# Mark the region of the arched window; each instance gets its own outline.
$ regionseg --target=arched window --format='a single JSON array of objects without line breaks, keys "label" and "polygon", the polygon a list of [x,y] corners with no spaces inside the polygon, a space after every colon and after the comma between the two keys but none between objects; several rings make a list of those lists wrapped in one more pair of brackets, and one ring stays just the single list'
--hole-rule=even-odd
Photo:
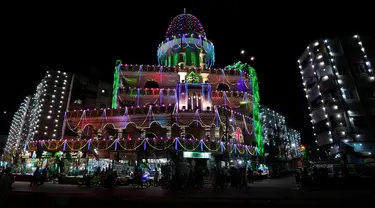
[{"label": "arched window", "polygon": [[157,82],[153,80],[150,80],[146,82],[144,86],[144,88],[159,88],[159,86],[158,82]]}]

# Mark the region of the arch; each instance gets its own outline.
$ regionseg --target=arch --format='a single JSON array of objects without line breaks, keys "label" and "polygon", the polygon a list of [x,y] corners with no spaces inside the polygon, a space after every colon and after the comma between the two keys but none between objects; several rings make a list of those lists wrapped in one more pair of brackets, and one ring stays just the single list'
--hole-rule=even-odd
[{"label": "arch", "polygon": [[152,125],[155,124],[161,127],[163,127],[161,123],[158,121],[153,121],[149,123],[149,127],[150,129]]},{"label": "arch", "polygon": [[94,128],[95,129],[97,128],[93,125],[95,124],[88,123],[86,124],[85,124],[82,130],[85,130],[88,126],[89,128],[89,126]]},{"label": "arch", "polygon": [[219,83],[217,86],[217,90],[220,91],[231,91],[231,89],[229,85],[225,83]]},{"label": "arch", "polygon": [[146,81],[146,82],[144,86],[144,88],[159,88],[159,86],[158,82],[157,82],[154,80],[150,80]]},{"label": "arch", "polygon": [[104,126],[102,128],[103,131],[108,125],[111,125],[114,130],[116,127],[113,123],[108,123],[104,124]]},{"label": "arch", "polygon": [[[187,127],[193,124],[194,123],[195,125],[197,121],[201,127],[210,127],[211,124],[206,125],[202,122],[199,120],[194,119],[194,120],[191,121],[191,122],[181,125],[181,126],[177,123],[173,123],[172,127],[175,126],[180,127],[182,126]],[[217,126],[214,124],[213,124],[213,125]]]},{"label": "arch", "polygon": [[136,126],[136,123],[132,122],[127,122],[123,128],[124,129],[125,129],[129,126],[127,125],[131,125],[129,124],[133,125],[136,129],[137,124]]},{"label": "arch", "polygon": [[159,122],[153,122],[148,126],[150,127],[146,129],[146,132],[150,132],[154,133],[158,137],[166,137],[166,132],[165,128],[163,128]]},{"label": "arch", "polygon": [[86,137],[90,137],[94,135],[96,131],[96,129],[94,125],[92,124],[86,124],[83,129],[82,132],[82,136]]},{"label": "arch", "polygon": [[102,131],[103,129],[103,138],[106,138],[113,137],[117,136],[117,132],[114,124],[110,123],[108,123],[104,125]]}]

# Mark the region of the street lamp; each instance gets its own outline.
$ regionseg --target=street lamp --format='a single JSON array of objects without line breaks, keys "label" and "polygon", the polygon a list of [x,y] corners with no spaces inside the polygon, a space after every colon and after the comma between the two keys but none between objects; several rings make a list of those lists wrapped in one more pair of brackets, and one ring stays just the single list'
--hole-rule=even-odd
[{"label": "street lamp", "polygon": [[241,50],[241,54],[245,54],[245,50]]},{"label": "street lamp", "polygon": [[254,61],[255,59],[255,57],[253,56],[249,58],[251,59],[249,60]]}]

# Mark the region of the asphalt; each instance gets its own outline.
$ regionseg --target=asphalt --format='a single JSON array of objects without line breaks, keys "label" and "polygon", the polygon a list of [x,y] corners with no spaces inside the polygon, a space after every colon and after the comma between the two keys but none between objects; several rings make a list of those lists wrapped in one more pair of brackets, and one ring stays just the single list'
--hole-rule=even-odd
[{"label": "asphalt", "polygon": [[45,184],[37,188],[30,188],[28,183],[19,182],[15,182],[13,191],[3,198],[1,204],[8,205],[13,207],[30,206],[37,203],[39,207],[85,207],[109,206],[121,204],[125,204],[161,206],[174,204],[183,207],[199,205],[205,204],[220,207],[231,204],[264,205],[264,204],[287,205],[309,205],[319,206],[332,205],[365,204],[373,200],[373,190],[349,189],[320,189],[302,188],[297,186],[293,178],[284,178],[280,179],[265,180],[251,184],[246,190],[240,190],[233,188],[227,188],[223,191],[214,192],[211,187],[206,187],[200,190],[189,190],[182,192],[173,192],[162,189],[158,187],[142,188],[137,188],[129,186],[116,188],[112,190],[101,188],[96,189],[88,188],[81,188],[71,185]]}]

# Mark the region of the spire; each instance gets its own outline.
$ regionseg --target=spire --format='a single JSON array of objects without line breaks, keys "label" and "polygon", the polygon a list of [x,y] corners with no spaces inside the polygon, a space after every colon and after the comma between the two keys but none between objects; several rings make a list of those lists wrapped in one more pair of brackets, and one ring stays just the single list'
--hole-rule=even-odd
[{"label": "spire", "polygon": [[184,14],[186,14],[186,8],[184,8]]}]

